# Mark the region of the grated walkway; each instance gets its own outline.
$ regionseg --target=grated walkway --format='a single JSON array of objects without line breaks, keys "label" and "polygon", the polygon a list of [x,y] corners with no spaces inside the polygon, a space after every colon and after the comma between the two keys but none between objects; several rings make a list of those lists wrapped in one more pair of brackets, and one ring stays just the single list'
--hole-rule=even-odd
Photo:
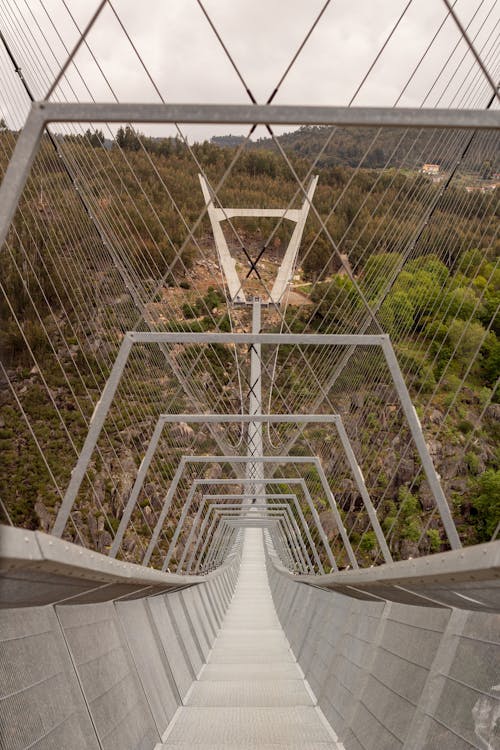
[{"label": "grated walkway", "polygon": [[291,651],[276,614],[266,573],[262,530],[246,529],[241,567],[234,596],[207,662],[186,697],[185,705],[179,709],[163,738],[165,750],[191,750],[198,747],[212,750],[245,749],[278,750],[283,747],[292,750],[338,750],[343,746],[336,742],[335,734],[315,704],[315,700]]}]

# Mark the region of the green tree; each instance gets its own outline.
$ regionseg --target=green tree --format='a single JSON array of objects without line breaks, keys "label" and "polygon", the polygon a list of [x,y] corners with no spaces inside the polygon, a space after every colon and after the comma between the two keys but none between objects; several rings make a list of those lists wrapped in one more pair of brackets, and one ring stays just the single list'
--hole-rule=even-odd
[{"label": "green tree", "polygon": [[119,147],[125,150],[138,151],[140,148],[140,142],[138,136],[134,130],[128,125],[125,128],[121,127],[118,130],[116,136],[116,142]]},{"label": "green tree", "polygon": [[415,273],[419,271],[425,271],[431,274],[434,280],[443,285],[445,284],[449,276],[449,271],[445,264],[434,254],[425,255],[419,256],[409,261],[405,266],[405,271],[411,273]]},{"label": "green tree", "polygon": [[[317,236],[316,230],[312,227],[310,222],[307,223],[301,246],[304,252],[304,256],[301,261],[305,279],[313,281],[320,280],[335,271],[338,266],[338,260],[332,249],[331,243],[323,231]],[[330,221],[328,228],[334,239],[337,235],[337,223]]]},{"label": "green tree", "polygon": [[96,148],[103,147],[105,142],[105,137],[103,131],[99,129],[92,132],[89,127],[85,132],[85,137],[90,145]]},{"label": "green tree", "polygon": [[492,537],[500,520],[500,470],[489,469],[482,474],[473,484],[473,490],[475,494],[471,502],[478,516],[477,530],[480,541],[489,541]]},{"label": "green tree", "polygon": [[414,273],[403,271],[399,276],[394,288],[395,291],[401,291],[405,293],[413,307],[415,323],[420,326],[423,321],[433,312],[437,301],[442,293],[442,288],[440,284],[430,272],[425,270],[419,270]]},{"label": "green tree", "polygon": [[371,255],[366,262],[363,269],[362,283],[364,291],[370,299],[376,299],[385,287],[387,283],[395,274],[402,263],[402,257],[399,253],[391,252]]},{"label": "green tree", "polygon": [[447,342],[451,350],[449,355],[454,355],[454,359],[457,365],[461,375],[469,365],[471,360],[476,354],[480,348],[485,338],[485,330],[481,324],[476,322],[467,323],[459,319],[454,319],[449,324],[447,338]]},{"label": "green tree", "polygon": [[317,304],[317,310],[315,316],[315,322],[318,329],[323,332],[332,331],[339,329],[346,330],[352,329],[357,319],[361,303],[358,293],[352,281],[346,276],[336,275],[331,282],[316,284],[311,293],[311,300]]},{"label": "green tree", "polygon": [[367,553],[374,549],[377,545],[377,541],[375,533],[372,531],[366,531],[363,535],[360,542],[360,548],[363,552]]},{"label": "green tree", "polygon": [[464,287],[459,287],[452,290],[445,295],[444,304],[443,308],[447,316],[453,318],[457,317],[463,320],[468,320],[474,316],[479,315],[480,308],[478,304],[478,299],[472,289]]},{"label": "green tree", "polygon": [[398,331],[405,333],[411,330],[414,320],[414,305],[406,292],[399,290],[395,290],[390,293],[382,305],[380,312],[380,318],[384,329],[391,333]]},{"label": "green tree", "polygon": [[473,278],[480,273],[484,275],[483,271],[483,267],[489,262],[483,250],[476,248],[465,251],[460,257],[457,269],[457,271],[463,274],[469,278]]},{"label": "green tree", "polygon": [[492,171],[492,164],[491,160],[485,160],[482,165],[481,168],[481,177],[483,180],[487,180],[491,179]]},{"label": "green tree", "polygon": [[486,385],[493,387],[500,376],[500,341],[494,333],[490,333],[486,339],[481,352],[481,360],[480,365],[482,374]]},{"label": "green tree", "polygon": [[439,552],[442,546],[442,542],[440,534],[437,529],[428,529],[426,533],[427,539],[428,537],[430,547],[432,552]]},{"label": "green tree", "polygon": [[399,513],[399,531],[401,538],[416,542],[419,540],[422,532],[421,521],[421,508],[418,500],[406,487],[402,486],[399,491],[400,506]]}]

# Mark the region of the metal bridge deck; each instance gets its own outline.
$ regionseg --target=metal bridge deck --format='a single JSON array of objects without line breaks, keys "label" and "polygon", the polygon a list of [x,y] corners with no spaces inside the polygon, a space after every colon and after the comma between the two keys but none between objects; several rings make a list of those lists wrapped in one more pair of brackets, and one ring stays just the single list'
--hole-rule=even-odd
[{"label": "metal bridge deck", "polygon": [[164,736],[163,749],[186,750],[197,747],[213,750],[232,748],[272,750],[283,747],[297,750],[337,750],[341,747],[323,715],[315,705],[316,701],[292,653],[275,611],[266,572],[262,532],[258,529],[246,529],[241,567],[235,593],[216,641],[207,661]]}]

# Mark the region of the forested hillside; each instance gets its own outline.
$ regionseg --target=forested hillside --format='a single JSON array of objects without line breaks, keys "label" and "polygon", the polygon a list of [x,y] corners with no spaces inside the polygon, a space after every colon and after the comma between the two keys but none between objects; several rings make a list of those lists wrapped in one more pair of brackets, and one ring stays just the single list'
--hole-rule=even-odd
[{"label": "forested hillside", "polygon": [[[188,146],[179,139],[146,138],[124,126],[110,149],[101,131],[57,139],[67,165],[86,165],[84,191],[92,216],[84,215],[86,233],[65,242],[63,257],[48,251],[66,232],[68,212],[77,199],[66,169],[53,156],[53,145],[45,138],[39,163],[45,167],[33,173],[13,230],[3,269],[4,295],[0,303],[2,358],[15,391],[3,389],[0,440],[5,462],[0,493],[5,515],[17,525],[48,528],[59,500],[22,417],[20,402],[39,426],[38,438],[48,449],[51,470],[64,488],[72,465],[71,450],[50,406],[52,398],[65,415],[77,444],[83,440],[86,422],[72,403],[72,391],[98,393],[91,374],[97,354],[106,344],[106,325],[118,331],[112,315],[131,303],[109,290],[115,269],[110,259],[94,264],[81,260],[96,237],[94,219],[120,213],[120,220],[106,225],[105,239],[116,248],[131,248],[126,260],[153,317],[169,330],[226,330],[229,326],[210,226],[205,216],[193,230],[204,204],[197,176],[202,168],[214,186],[230,166],[240,142],[213,141]],[[490,192],[467,192],[459,179],[446,186],[446,201],[436,201],[444,186],[420,173],[413,158],[411,169],[378,169],[387,163],[400,163],[409,146],[401,134],[387,134],[356,169],[371,134],[354,131],[341,134],[334,151],[327,149],[314,168],[321,175],[303,237],[294,288],[304,301],[286,309],[286,322],[290,330],[328,332],[357,330],[364,310],[360,295],[372,306],[383,329],[390,333],[432,446],[433,457],[452,502],[463,539],[469,543],[490,539],[500,518],[500,479],[498,378],[500,373],[500,283],[497,203]],[[360,385],[357,403],[343,403],[341,378],[334,393],[352,430],[363,430],[361,418],[384,422],[385,448],[377,456],[366,453],[367,477],[375,502],[380,502],[385,526],[397,538],[401,557],[439,549],[443,541],[435,525],[425,526],[433,511],[426,482],[411,483],[407,463],[399,469],[397,487],[384,481],[404,459],[395,440],[398,428],[386,403],[370,400]],[[320,128],[309,128],[280,138],[291,164],[266,140],[243,150],[217,195],[224,206],[296,207],[303,201],[291,168],[304,179],[325,135]],[[248,219],[235,222],[240,241],[253,256],[262,250],[268,274],[274,273],[291,233],[285,222]],[[95,289],[96,330],[87,349],[78,347],[79,320],[62,314],[69,291],[60,270],[64,266]],[[106,485],[101,465],[94,470],[109,520],[83,513],[80,534],[99,536],[104,547],[117,524],[129,486],[125,480],[118,492]],[[48,365],[49,397],[29,352],[49,362],[54,349],[63,365],[78,361],[84,383],[62,375],[59,367]],[[0,133],[0,174],[4,170],[16,136],[5,128]],[[360,513],[351,486],[336,487],[345,514]],[[429,162],[440,157],[428,136],[417,146]],[[144,446],[150,424],[147,414],[131,439]],[[374,546],[373,539],[360,531],[358,541],[368,561]],[[236,239],[228,233],[228,243],[242,265],[245,261]],[[480,148],[468,167],[484,168]],[[298,370],[292,387],[305,388]],[[387,231],[393,217],[398,217],[398,231]],[[158,408],[167,389],[158,390]],[[227,399],[236,398],[228,383]],[[469,237],[481,238],[472,248]],[[233,325],[243,324],[235,312]],[[129,326],[138,319],[131,311]]]},{"label": "forested hillside", "polygon": [[[440,162],[442,158],[441,146],[431,131],[421,130],[416,140],[414,132],[387,129],[378,131],[371,128],[336,128],[333,137],[331,127],[323,126],[303,126],[295,130],[284,134],[275,141],[270,137],[257,139],[249,144],[252,149],[278,153],[280,147],[300,158],[314,158],[319,154],[318,167],[345,166],[355,168],[360,164],[366,169],[377,169],[396,167],[410,168],[415,158],[428,163]],[[487,150],[479,149],[469,165],[470,172],[482,175],[487,174],[490,157]],[[242,136],[214,136],[210,141],[216,145],[235,148],[245,140]]]}]

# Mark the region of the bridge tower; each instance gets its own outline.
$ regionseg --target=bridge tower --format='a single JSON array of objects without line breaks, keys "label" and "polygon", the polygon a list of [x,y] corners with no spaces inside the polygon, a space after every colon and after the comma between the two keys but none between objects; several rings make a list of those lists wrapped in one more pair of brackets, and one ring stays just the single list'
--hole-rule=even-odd
[{"label": "bridge tower", "polygon": [[[229,294],[230,302],[234,305],[242,305],[252,308],[252,334],[260,334],[262,327],[262,306],[282,306],[285,302],[285,294],[293,277],[303,232],[318,180],[318,175],[312,178],[300,209],[282,208],[267,209],[253,208],[238,208],[216,207],[215,196],[203,175],[199,174],[200,183],[215,241],[220,266],[223,273]],[[229,249],[221,224],[236,217],[247,218],[275,218],[294,222],[295,226],[272,287],[267,298],[255,297],[248,299],[242,286],[243,282],[236,267],[236,262]],[[250,369],[248,403],[248,415],[262,415],[262,375],[261,344],[253,343],[250,347]],[[247,434],[247,456],[264,456],[262,421],[249,422]],[[249,484],[249,489],[256,500],[265,493],[264,478],[264,465],[261,461],[256,463],[248,462],[246,470],[246,480],[258,480],[253,484]],[[247,254],[250,267],[246,279],[254,272],[259,276],[257,265],[265,253],[265,245],[254,262]]]}]

